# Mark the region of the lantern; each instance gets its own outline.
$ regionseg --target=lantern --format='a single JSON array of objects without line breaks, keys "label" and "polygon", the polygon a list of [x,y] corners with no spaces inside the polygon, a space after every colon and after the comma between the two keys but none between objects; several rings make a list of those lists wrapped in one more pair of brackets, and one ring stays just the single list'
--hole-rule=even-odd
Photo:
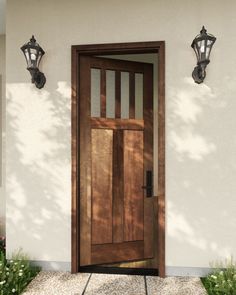
[{"label": "lantern", "polygon": [[32,37],[28,43],[24,44],[21,48],[24,54],[27,64],[27,69],[30,73],[32,78],[32,84],[33,82],[36,86],[36,87],[40,89],[43,88],[46,81],[45,75],[41,72],[39,70],[39,65],[42,57],[45,53],[44,51],[39,45],[36,41],[36,40],[33,35]]},{"label": "lantern", "polygon": [[207,33],[207,31],[203,25],[199,35],[197,35],[193,41],[191,46],[194,50],[197,58],[197,65],[194,69],[192,75],[193,78],[195,82],[199,84],[202,83],[206,75],[206,71],[205,70],[210,61],[210,55],[212,47],[216,40],[216,39],[217,38],[212,35]]}]

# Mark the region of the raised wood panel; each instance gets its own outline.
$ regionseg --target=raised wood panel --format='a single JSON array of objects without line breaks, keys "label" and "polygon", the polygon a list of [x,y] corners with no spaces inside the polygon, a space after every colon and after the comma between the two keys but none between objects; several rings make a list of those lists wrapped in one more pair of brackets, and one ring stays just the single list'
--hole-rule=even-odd
[{"label": "raised wood panel", "polygon": [[143,130],[144,128],[144,122],[143,120],[127,119],[116,119],[98,118],[91,118],[91,127],[94,128],[116,129],[120,129],[137,130]]},{"label": "raised wood panel", "polygon": [[135,241],[133,242],[128,242],[124,243],[114,244],[96,245],[92,246],[92,263],[95,264],[108,263],[112,261],[114,262],[125,261],[132,261],[142,259],[143,255],[143,242],[141,241]]},{"label": "raised wood panel", "polygon": [[124,133],[124,240],[127,241],[143,240],[144,236],[143,233],[144,211],[143,204],[144,206],[143,188],[142,190],[143,182],[143,131],[137,131],[125,130]]},{"label": "raised wood panel", "polygon": [[112,174],[112,161],[113,139],[113,130],[97,129],[91,129],[92,153],[92,244],[97,244],[112,243]]}]

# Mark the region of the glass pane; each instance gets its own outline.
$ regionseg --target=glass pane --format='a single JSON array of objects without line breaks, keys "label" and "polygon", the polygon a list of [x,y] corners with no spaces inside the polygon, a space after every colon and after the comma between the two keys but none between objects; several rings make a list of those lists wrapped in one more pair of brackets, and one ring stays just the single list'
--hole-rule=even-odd
[{"label": "glass pane", "polygon": [[37,63],[37,67],[39,67],[39,66],[42,56],[41,52],[39,52]]},{"label": "glass pane", "polygon": [[30,67],[31,66],[31,62],[29,57],[29,53],[28,49],[25,49],[25,56],[27,63],[27,67]]},{"label": "glass pane", "polygon": [[127,72],[121,72],[121,118],[126,119],[130,118],[129,117],[129,73]]},{"label": "glass pane", "polygon": [[204,47],[205,43],[204,45],[205,42],[206,41],[202,40],[198,42],[198,45],[200,49],[200,51],[202,54],[205,50],[205,45]]},{"label": "glass pane", "polygon": [[140,74],[136,73],[135,76],[135,118],[138,119],[143,119],[143,74]]},{"label": "glass pane", "polygon": [[30,49],[31,59],[32,60],[36,60],[37,52],[37,50],[35,49]]},{"label": "glass pane", "polygon": [[100,69],[96,69],[92,68],[91,71],[91,117],[100,117],[100,85],[101,73]]},{"label": "glass pane", "polygon": [[209,59],[210,48],[208,46],[206,49],[206,59]]},{"label": "glass pane", "polygon": [[115,118],[115,71],[110,70],[106,70],[106,117],[109,118]]}]

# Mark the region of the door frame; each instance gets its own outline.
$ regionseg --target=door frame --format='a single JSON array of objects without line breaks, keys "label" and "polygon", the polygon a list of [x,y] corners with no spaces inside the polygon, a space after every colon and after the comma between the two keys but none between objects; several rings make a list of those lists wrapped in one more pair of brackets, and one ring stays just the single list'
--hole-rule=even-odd
[{"label": "door frame", "polygon": [[76,273],[80,271],[79,261],[80,255],[79,243],[80,233],[80,223],[79,216],[80,208],[79,195],[80,189],[79,184],[80,175],[79,166],[79,134],[80,130],[79,123],[79,65],[79,59],[80,55],[98,55],[129,54],[158,53],[158,141],[158,213],[158,266],[159,277],[165,277],[165,41],[152,41],[150,42],[113,43],[107,44],[75,45],[71,47],[72,60],[71,61],[71,89],[72,93],[71,104],[71,122],[72,126],[71,137],[71,159],[72,163],[71,170],[72,180],[71,213],[71,272]]}]

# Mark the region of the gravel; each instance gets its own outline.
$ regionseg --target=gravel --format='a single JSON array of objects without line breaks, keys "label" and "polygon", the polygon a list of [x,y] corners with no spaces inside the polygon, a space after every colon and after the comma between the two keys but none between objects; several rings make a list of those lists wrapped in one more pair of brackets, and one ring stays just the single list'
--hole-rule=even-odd
[{"label": "gravel", "polygon": [[196,295],[207,295],[207,294],[199,278],[181,277],[168,277],[164,279],[157,277],[149,276],[145,277],[141,276],[117,275],[103,274],[84,274],[86,273],[71,274],[68,272],[51,272],[41,271],[29,285],[23,295],[190,295],[188,294]]}]

